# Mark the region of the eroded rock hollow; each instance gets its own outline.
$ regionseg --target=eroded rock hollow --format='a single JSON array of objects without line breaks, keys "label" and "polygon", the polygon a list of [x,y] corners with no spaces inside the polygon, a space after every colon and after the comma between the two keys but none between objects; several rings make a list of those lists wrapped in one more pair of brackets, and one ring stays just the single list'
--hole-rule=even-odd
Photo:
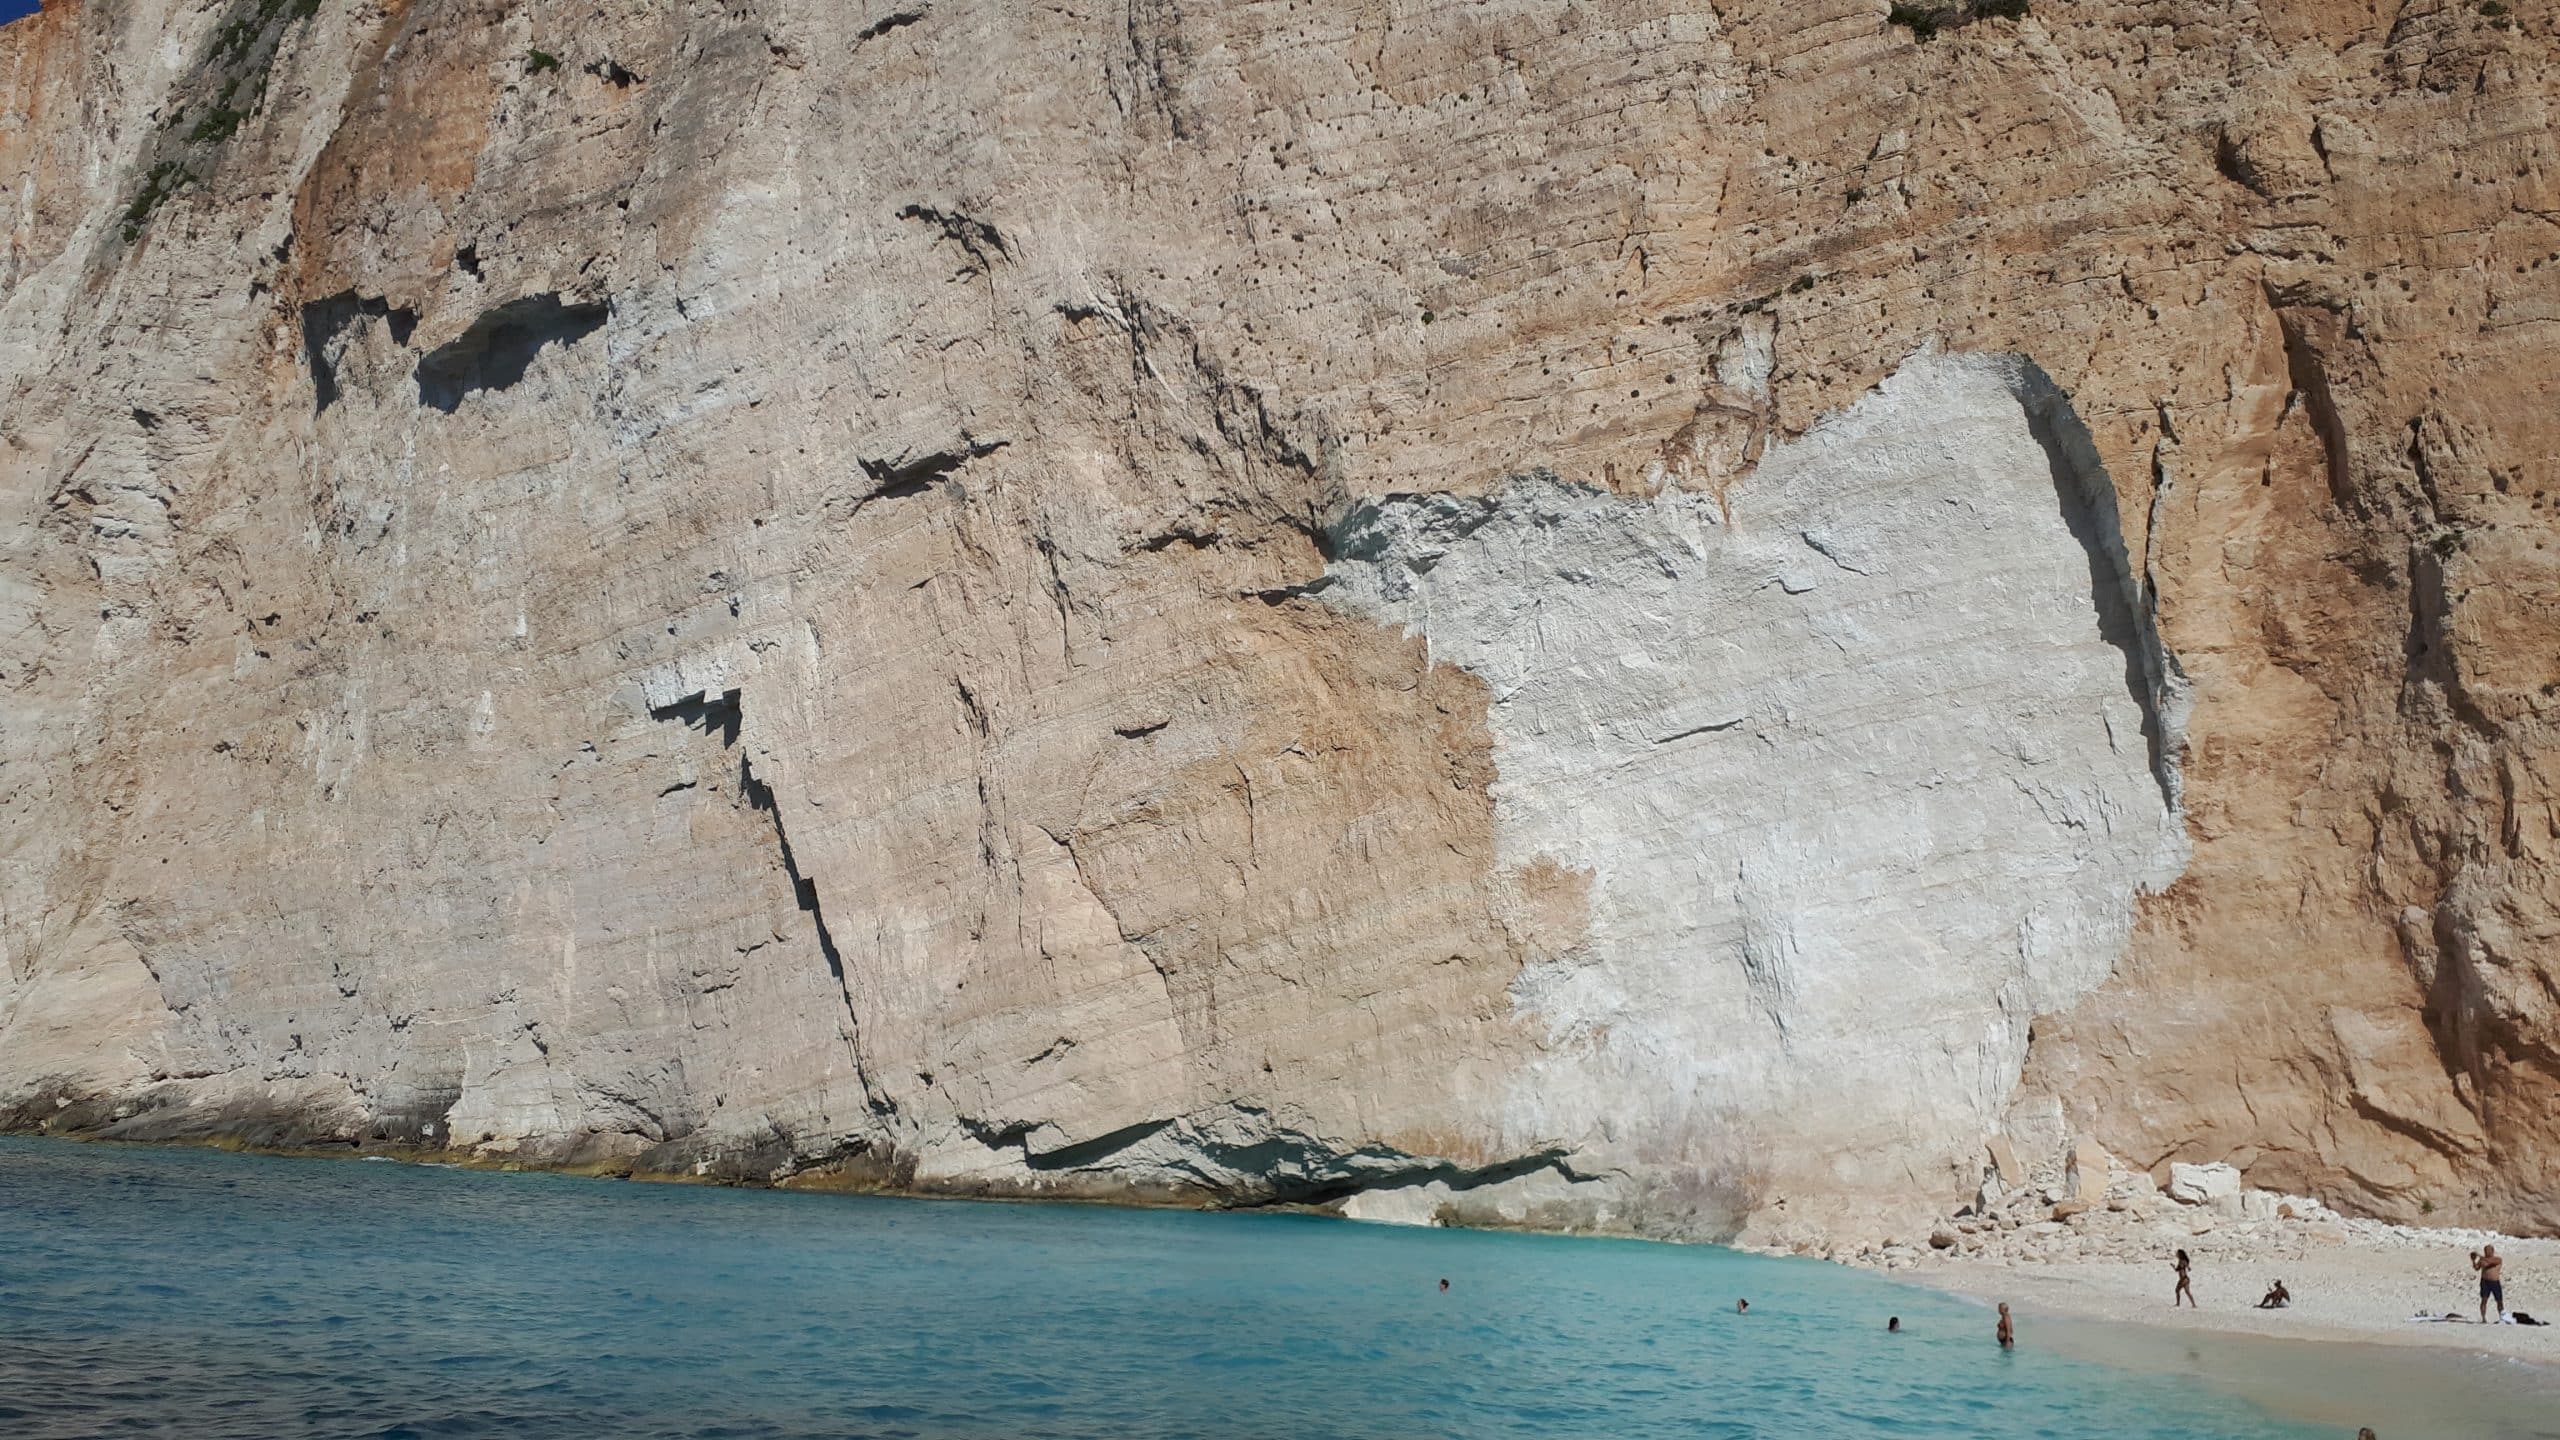
[{"label": "eroded rock hollow", "polygon": [[2560,1227],[2560,361],[2560,48],[2549,16],[2470,6],[2064,4],[1898,25],[1880,4],[1093,5],[749,0],[630,7],[448,0],[85,0],[0,30],[0,1119],[21,1129],[407,1151],[741,1180],[1236,1203],[1335,1202],[1355,1214],[1787,1239],[1945,1210],[1980,1181],[1988,1144],[2239,1165],[2253,1183],[2384,1216]]}]

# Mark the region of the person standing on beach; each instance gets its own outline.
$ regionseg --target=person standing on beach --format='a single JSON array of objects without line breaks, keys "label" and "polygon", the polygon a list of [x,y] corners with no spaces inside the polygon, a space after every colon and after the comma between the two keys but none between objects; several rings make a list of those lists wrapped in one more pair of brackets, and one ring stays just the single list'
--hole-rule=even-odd
[{"label": "person standing on beach", "polygon": [[2190,1288],[2191,1262],[2187,1252],[2182,1248],[2175,1251],[2176,1286],[2172,1303],[2174,1309],[2182,1297],[2191,1308],[2199,1308]]},{"label": "person standing on beach", "polygon": [[2470,1263],[2479,1276],[2480,1321],[2487,1324],[2489,1306],[2494,1298],[2502,1321],[2506,1314],[2503,1298],[2502,1270],[2503,1260],[2497,1253],[2492,1243],[2471,1254]]},{"label": "person standing on beach", "polygon": [[2005,1302],[1998,1304],[1998,1321],[1996,1331],[1996,1340],[2003,1350],[2014,1348],[2014,1330],[2009,1305]]}]

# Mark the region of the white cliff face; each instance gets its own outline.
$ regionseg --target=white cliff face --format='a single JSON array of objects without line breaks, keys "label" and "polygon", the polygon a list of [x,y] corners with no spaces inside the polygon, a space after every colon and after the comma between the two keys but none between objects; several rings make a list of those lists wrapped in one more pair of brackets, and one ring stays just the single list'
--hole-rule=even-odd
[{"label": "white cliff face", "polygon": [[1589,929],[1578,946],[1524,968],[1510,993],[1545,1041],[1497,1101],[1505,1131],[1656,1164],[1762,1166],[1781,1196],[1876,1190],[1913,1177],[1971,1174],[2018,1081],[2033,1019],[2066,1007],[2105,978],[2124,947],[2138,898],[2177,877],[2186,848],[2150,703],[2165,664],[2133,608],[2110,492],[2076,472],[2062,440],[2040,444],[2039,377],[2011,358],[1922,354],[1853,406],[1772,449],[1723,496],[1679,489],[1633,499],[1536,476],[1479,497],[1398,497],[1364,506],[1338,529],[1326,601],[1421,633],[1433,658],[1481,677],[1491,695],[1498,847],[1506,867],[1556,866],[1588,877]]}]

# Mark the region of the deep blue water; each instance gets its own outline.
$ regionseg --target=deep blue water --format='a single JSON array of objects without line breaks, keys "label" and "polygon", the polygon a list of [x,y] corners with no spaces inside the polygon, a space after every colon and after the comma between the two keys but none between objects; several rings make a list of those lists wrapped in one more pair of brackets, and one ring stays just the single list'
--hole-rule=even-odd
[{"label": "deep blue water", "polygon": [[1331,1436],[2028,1437],[2283,1440],[2337,1432],[2289,1427],[2178,1379],[2099,1368],[2040,1349],[2031,1323],[2016,1353],[2000,1353],[1979,1308],[1835,1267],[1693,1247],[1377,1227],[1307,1217],[949,1203],[624,1184],[550,1176],[0,1139],[0,1436],[29,1440],[79,1436],[298,1437]]},{"label": "deep blue water", "polygon": [[37,0],[0,0],[0,25],[36,13],[38,7]]}]

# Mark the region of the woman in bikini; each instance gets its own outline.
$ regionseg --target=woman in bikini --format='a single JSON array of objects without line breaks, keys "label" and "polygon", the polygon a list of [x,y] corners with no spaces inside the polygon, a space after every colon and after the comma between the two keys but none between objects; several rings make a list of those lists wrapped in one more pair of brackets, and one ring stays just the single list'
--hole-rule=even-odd
[{"label": "woman in bikini", "polygon": [[2187,1252],[2181,1248],[2175,1252],[2176,1289],[2173,1295],[2173,1309],[2181,1298],[2192,1308],[2199,1308],[2190,1288],[2190,1273],[2191,1263]]}]

